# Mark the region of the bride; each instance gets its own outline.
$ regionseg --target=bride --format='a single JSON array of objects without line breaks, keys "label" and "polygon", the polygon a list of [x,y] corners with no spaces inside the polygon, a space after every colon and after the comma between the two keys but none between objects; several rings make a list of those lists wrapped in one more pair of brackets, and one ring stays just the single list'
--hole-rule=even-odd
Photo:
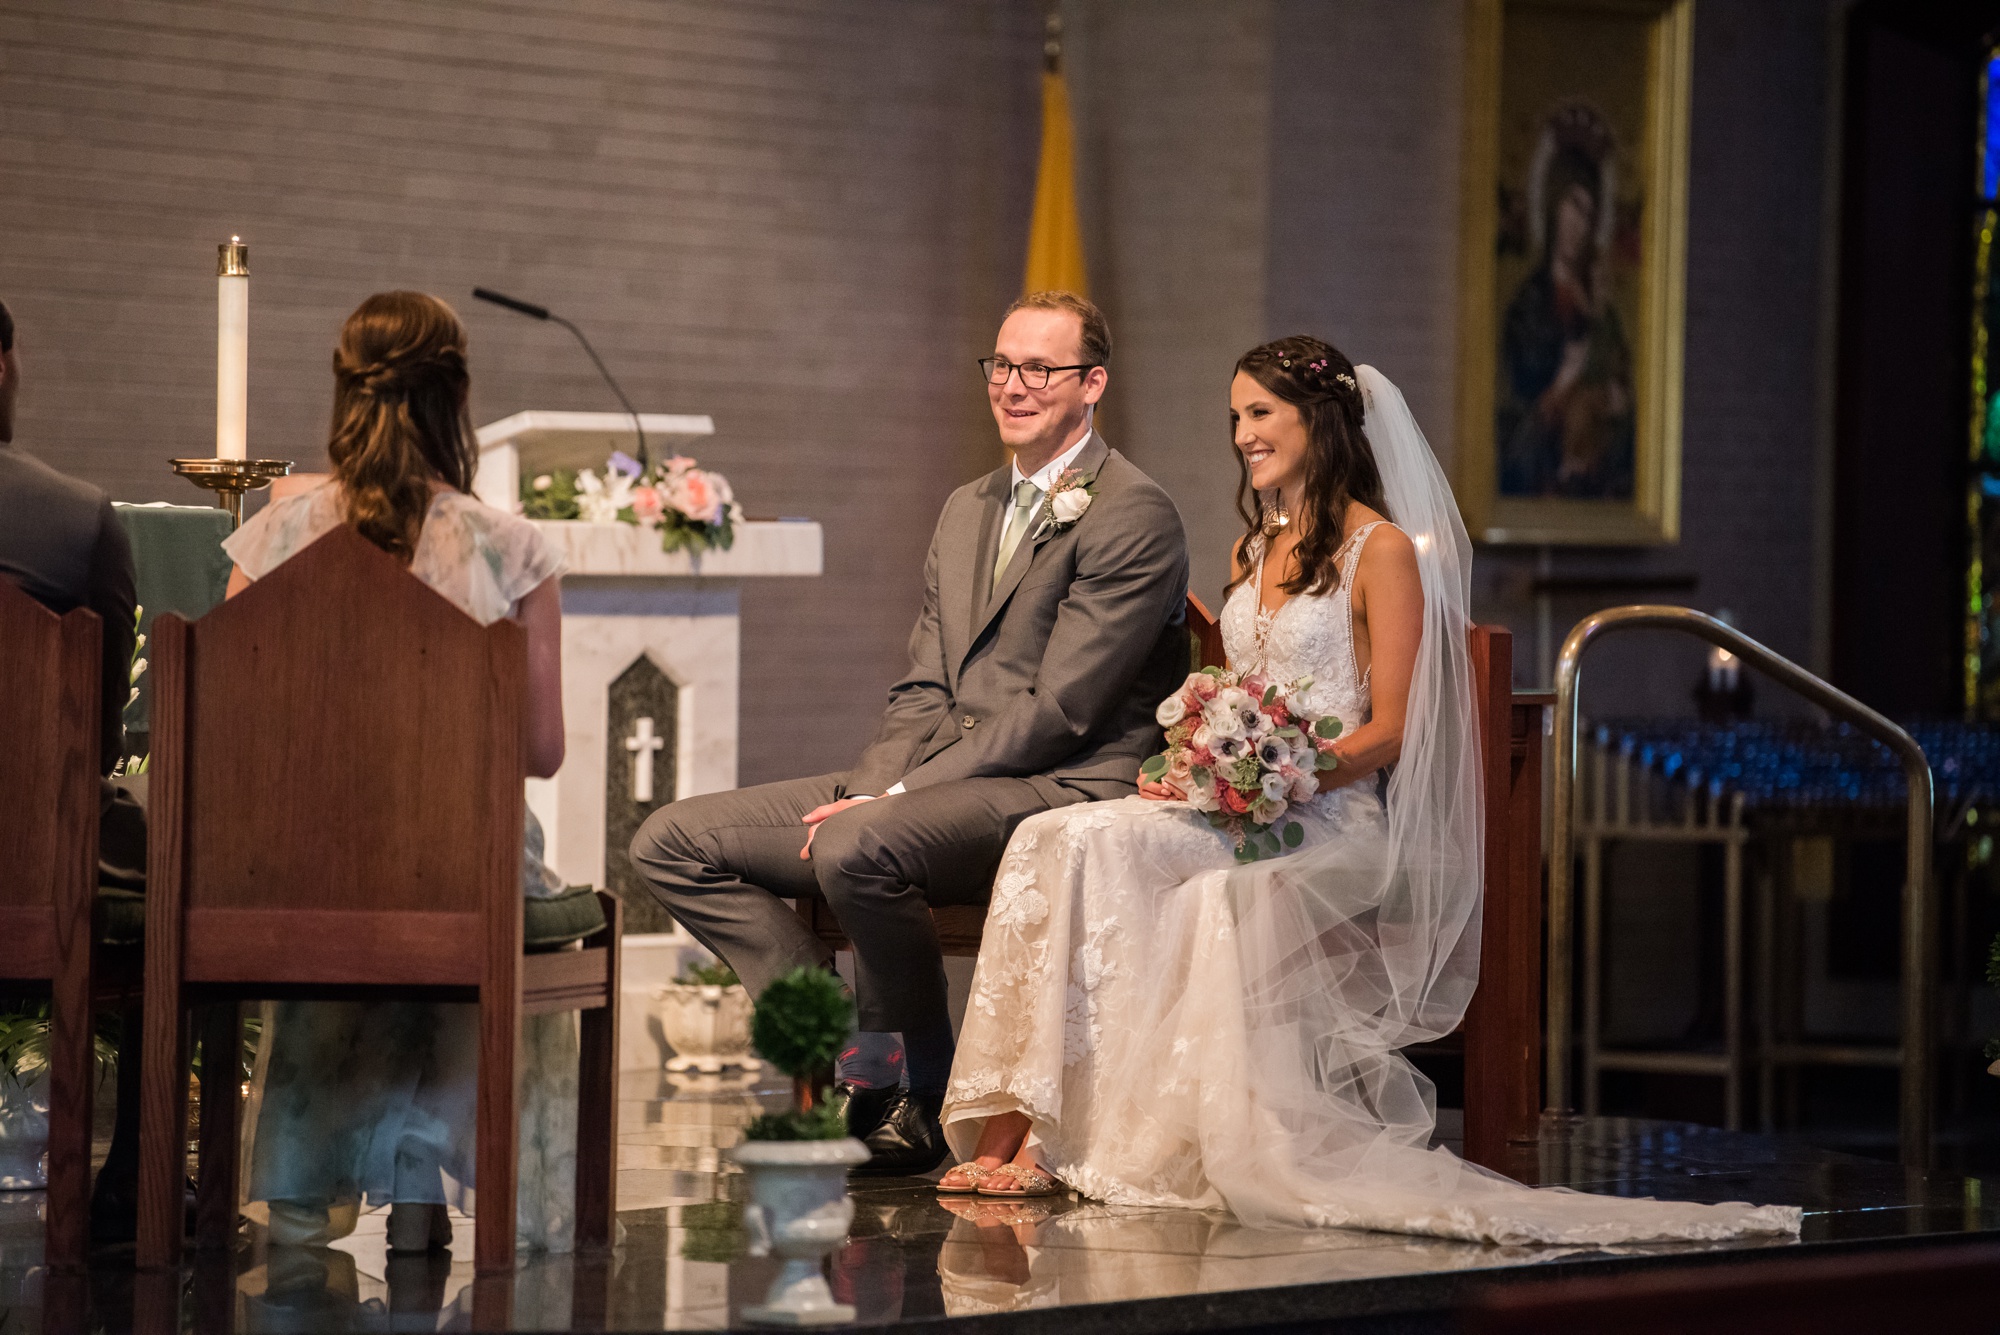
[{"label": "bride", "polygon": [[1797,1233],[1801,1212],[1792,1207],[1674,1203],[1528,1188],[1432,1147],[1434,1090],[1400,1051],[1455,1029],[1476,985],[1482,856],[1479,768],[1468,655],[1470,545],[1443,476],[1396,386],[1313,337],[1291,337],[1253,349],[1238,362],[1230,393],[1244,534],[1220,622],[1231,668],[1286,683],[1309,677],[1308,707],[1339,716],[1338,767],[1321,773],[1318,794],[1289,808],[1305,840],[1287,855],[1239,864],[1232,843],[1170,783],[1141,781],[1137,797],[1050,810],[1017,828],[998,873],[942,1121],[959,1164],[940,1181],[940,1191],[1026,1197],[1068,1188],[1113,1204],[1229,1210],[1246,1223],[1341,1226],[1495,1242],[1607,1243]]}]

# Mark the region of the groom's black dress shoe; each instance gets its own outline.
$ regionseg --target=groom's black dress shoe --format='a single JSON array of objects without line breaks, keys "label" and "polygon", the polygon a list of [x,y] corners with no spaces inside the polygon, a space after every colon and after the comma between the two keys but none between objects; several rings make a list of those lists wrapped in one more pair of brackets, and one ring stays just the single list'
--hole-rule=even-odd
[{"label": "groom's black dress shoe", "polygon": [[926,1174],[943,1162],[948,1152],[940,1121],[943,1095],[915,1094],[906,1089],[898,1089],[879,1126],[863,1139],[871,1155],[868,1162],[852,1170],[855,1175],[912,1176]]},{"label": "groom's black dress shoe", "polygon": [[845,1116],[850,1136],[865,1140],[883,1121],[892,1103],[902,1091],[899,1084],[880,1088],[853,1085],[843,1081],[835,1084],[831,1101]]}]

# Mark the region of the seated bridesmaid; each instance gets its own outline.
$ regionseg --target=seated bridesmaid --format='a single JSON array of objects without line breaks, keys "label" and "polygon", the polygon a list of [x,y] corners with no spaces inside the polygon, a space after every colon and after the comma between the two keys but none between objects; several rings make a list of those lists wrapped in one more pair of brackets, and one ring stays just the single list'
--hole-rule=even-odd
[{"label": "seated bridesmaid", "polygon": [[[235,564],[227,591],[231,597],[340,524],[350,525],[483,625],[511,615],[527,630],[530,773],[547,778],[562,764],[564,745],[560,682],[560,561],[531,523],[483,505],[468,495],[478,456],[469,419],[465,329],[448,305],[423,293],[391,292],[370,297],[345,321],[333,359],[335,386],[328,483],[274,500],[223,544]],[[472,1208],[477,1010],[470,1004],[286,1002],[268,1006],[250,1108],[248,1199],[267,1202],[273,1243],[318,1246],[352,1231],[362,1206],[390,1203],[389,1240],[393,1250],[421,1250],[449,1245],[448,1204]],[[517,1234],[521,1245],[567,1251],[573,1222],[576,1055],[573,1015],[528,1016],[523,1025],[521,1164]],[[563,888],[541,862],[542,833],[530,814],[523,861],[523,893],[546,896]]]}]

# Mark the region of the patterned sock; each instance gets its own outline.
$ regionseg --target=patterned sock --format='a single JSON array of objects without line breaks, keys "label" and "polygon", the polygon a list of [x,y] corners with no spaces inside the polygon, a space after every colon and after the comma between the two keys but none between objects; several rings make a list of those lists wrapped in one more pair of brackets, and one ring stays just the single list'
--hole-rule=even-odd
[{"label": "patterned sock", "polygon": [[907,1060],[911,1093],[941,1097],[946,1091],[955,1050],[955,1042],[949,1016],[939,1015],[935,1022],[919,1030],[906,1030],[903,1034],[903,1045]]},{"label": "patterned sock", "polygon": [[897,1034],[890,1032],[867,1032],[857,1031],[847,1048],[840,1053],[836,1063],[836,1076],[838,1080],[863,1089],[889,1088],[901,1084],[904,1064],[904,1051]]}]

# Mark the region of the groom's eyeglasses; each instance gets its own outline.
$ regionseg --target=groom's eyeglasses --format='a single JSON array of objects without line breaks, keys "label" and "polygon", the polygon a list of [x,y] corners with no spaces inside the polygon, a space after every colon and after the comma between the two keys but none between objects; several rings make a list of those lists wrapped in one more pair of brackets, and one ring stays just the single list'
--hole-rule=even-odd
[{"label": "groom's eyeglasses", "polygon": [[1036,390],[1046,388],[1053,372],[1090,369],[1099,364],[1092,363],[1063,366],[1049,366],[1038,363],[1013,363],[998,357],[979,358],[978,363],[987,382],[994,385],[1004,386],[1014,372],[1018,372],[1025,388]]}]

